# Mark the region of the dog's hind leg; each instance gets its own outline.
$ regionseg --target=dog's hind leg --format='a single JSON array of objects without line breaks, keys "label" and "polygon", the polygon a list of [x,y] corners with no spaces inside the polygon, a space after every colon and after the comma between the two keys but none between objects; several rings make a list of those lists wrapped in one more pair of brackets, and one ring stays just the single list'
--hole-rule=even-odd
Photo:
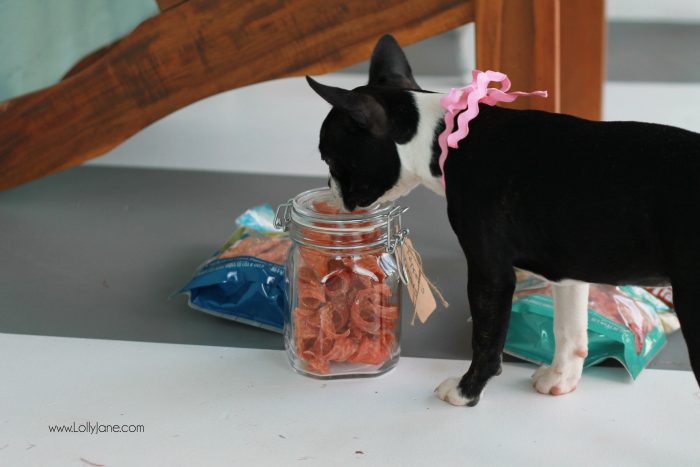
[{"label": "dog's hind leg", "polygon": [[571,281],[565,281],[561,283],[553,283],[555,353],[551,366],[539,368],[533,375],[533,385],[539,393],[555,395],[561,395],[574,391],[581,377],[584,361],[588,353],[587,326],[589,284]]},{"label": "dog's hind leg", "polygon": [[700,385],[700,279],[694,277],[689,280],[685,277],[682,279],[676,278],[672,278],[673,295],[674,307],[681,325],[681,330],[685,339],[689,353],[691,366],[698,384]]}]

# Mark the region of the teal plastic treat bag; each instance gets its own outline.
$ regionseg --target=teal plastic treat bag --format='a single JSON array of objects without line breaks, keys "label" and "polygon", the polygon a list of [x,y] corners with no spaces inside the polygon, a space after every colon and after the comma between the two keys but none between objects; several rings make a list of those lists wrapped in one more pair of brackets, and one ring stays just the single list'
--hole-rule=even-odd
[{"label": "teal plastic treat bag", "polygon": [[[588,355],[583,366],[587,367],[609,358],[620,361],[634,380],[662,348],[667,340],[657,313],[673,313],[668,306],[640,287],[619,287],[591,284],[589,296],[588,327]],[[516,291],[513,302],[511,319],[505,346],[505,353],[539,364],[551,365],[555,348],[553,329],[553,302],[550,285],[536,276],[519,271]]]}]

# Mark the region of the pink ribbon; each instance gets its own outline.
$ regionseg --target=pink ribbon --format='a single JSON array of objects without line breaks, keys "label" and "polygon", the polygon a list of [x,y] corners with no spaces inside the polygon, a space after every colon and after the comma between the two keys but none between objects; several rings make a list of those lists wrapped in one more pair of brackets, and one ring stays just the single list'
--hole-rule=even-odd
[{"label": "pink ribbon", "polygon": [[[450,92],[440,100],[441,106],[447,110],[444,117],[446,129],[439,135],[438,140],[441,151],[438,163],[442,173],[442,184],[445,188],[444,166],[448,153],[448,147],[457,148],[459,142],[469,134],[469,122],[479,114],[479,102],[492,106],[499,102],[511,102],[520,96],[532,96],[547,97],[547,91],[522,92],[518,91],[509,92],[511,83],[506,74],[490,70],[485,72],[478,70],[472,70],[473,81],[470,85],[460,88],[452,88]],[[490,82],[497,82],[501,83],[500,89],[487,87]],[[454,132],[454,116],[460,113],[457,119],[457,128]]]}]

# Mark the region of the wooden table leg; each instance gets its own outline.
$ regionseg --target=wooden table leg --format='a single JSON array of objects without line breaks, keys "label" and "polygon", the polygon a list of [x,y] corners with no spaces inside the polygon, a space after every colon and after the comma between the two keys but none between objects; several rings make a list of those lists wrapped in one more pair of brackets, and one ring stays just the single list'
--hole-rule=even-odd
[{"label": "wooden table leg", "polygon": [[604,0],[563,0],[561,4],[561,45],[562,49],[561,64],[561,112],[596,120],[602,119],[603,86],[605,77],[606,26]]},{"label": "wooden table leg", "polygon": [[491,69],[507,73],[511,79],[514,89],[527,91],[545,89],[549,91],[549,99],[520,99],[506,106],[513,108],[542,110],[568,113],[597,120],[601,117],[605,35],[604,0],[476,0],[476,28],[477,68],[484,70]]}]

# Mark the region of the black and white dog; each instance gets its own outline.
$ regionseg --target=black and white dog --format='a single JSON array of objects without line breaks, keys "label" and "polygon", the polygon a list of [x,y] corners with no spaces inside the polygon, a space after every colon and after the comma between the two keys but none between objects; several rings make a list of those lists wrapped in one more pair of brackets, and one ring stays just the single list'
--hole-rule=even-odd
[{"label": "black and white dog", "polygon": [[470,132],[449,155],[444,167],[446,188],[442,186],[437,137],[445,128],[441,94],[421,90],[399,45],[392,36],[386,35],[377,44],[371,60],[369,83],[351,91],[327,86],[307,78],[312,88],[333,107],[321,127],[319,151],[330,170],[330,183],[348,210],[404,195],[421,183],[446,199],[448,218],[466,256],[468,267],[468,295],[473,321],[473,362],[463,378],[448,378],[436,389],[440,398],[456,405],[476,405],[488,380],[499,373],[515,284],[514,267],[531,271],[554,282],[556,353],[551,367],[540,368],[533,376],[535,388],[542,393],[562,394],[575,390],[587,352],[587,309],[588,283],[627,284],[673,284],[676,309],[687,344],[695,377],[700,380],[700,313],[692,310],[700,305],[700,134],[662,125],[634,122],[596,122],[560,114],[480,105],[480,113],[470,124]]}]

